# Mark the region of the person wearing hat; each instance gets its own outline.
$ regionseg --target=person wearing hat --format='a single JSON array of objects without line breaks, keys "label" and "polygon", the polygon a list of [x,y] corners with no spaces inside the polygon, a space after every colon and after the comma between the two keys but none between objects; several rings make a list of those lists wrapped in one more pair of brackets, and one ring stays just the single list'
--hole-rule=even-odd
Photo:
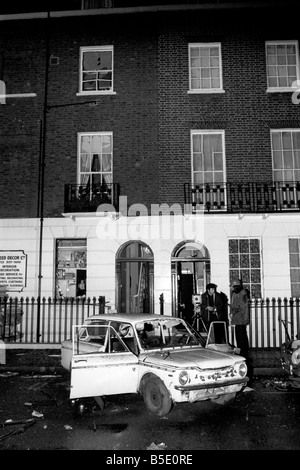
[{"label": "person wearing hat", "polygon": [[235,327],[235,336],[237,348],[239,348],[241,356],[245,357],[248,368],[248,378],[252,374],[251,369],[252,371],[251,361],[249,355],[249,342],[247,332],[247,327],[250,323],[250,308],[249,299],[250,297],[248,289],[245,289],[241,280],[237,279],[232,281],[231,291],[230,314],[231,321],[231,325]]},{"label": "person wearing hat", "polygon": [[201,317],[203,320],[208,331],[209,326],[212,321],[227,321],[225,310],[225,303],[223,298],[219,292],[217,292],[217,285],[213,283],[208,283],[206,286],[206,292],[203,293],[201,297]]}]

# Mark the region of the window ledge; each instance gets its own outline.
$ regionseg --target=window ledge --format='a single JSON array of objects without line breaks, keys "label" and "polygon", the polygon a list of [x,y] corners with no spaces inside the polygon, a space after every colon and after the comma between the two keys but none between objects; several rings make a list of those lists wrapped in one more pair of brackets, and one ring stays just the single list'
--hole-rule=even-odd
[{"label": "window ledge", "polygon": [[223,89],[218,90],[212,89],[214,90],[188,90],[188,94],[216,94],[225,93],[225,90]]},{"label": "window ledge", "polygon": [[97,96],[97,97],[105,95],[116,95],[117,93],[113,91],[105,91],[101,92],[80,92],[76,93],[76,96]]},{"label": "window ledge", "polygon": [[268,88],[266,91],[266,93],[294,93],[292,92],[297,91],[297,88]]},{"label": "window ledge", "polygon": [[116,212],[104,212],[97,211],[93,212],[86,212],[62,213],[63,218],[69,218],[73,220],[86,218],[107,217],[107,216],[111,218],[112,219],[116,219],[120,218],[120,213]]}]

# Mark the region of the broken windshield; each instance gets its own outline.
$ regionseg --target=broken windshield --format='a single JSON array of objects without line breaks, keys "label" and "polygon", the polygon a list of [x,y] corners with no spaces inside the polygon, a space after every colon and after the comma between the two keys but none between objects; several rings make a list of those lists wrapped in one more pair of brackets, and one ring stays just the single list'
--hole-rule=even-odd
[{"label": "broken windshield", "polygon": [[136,328],[141,346],[144,349],[156,349],[173,347],[194,346],[201,346],[199,339],[193,331],[188,329],[186,325],[178,318],[172,319],[162,319],[140,322],[136,325]]}]

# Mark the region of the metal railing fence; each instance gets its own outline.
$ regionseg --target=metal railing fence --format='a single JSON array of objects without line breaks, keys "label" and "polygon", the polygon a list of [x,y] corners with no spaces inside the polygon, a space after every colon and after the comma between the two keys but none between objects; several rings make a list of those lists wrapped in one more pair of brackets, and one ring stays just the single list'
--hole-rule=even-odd
[{"label": "metal railing fence", "polygon": [[[60,344],[63,340],[71,338],[72,332],[72,325],[82,323],[87,316],[106,312],[105,297],[100,296],[99,298],[75,299],[71,298],[61,299],[42,298],[39,305],[39,299],[17,298],[0,299],[0,340],[11,343],[20,343],[33,344],[37,343],[52,344]],[[293,339],[300,338],[300,298],[271,298],[264,299],[251,299],[250,304],[251,320],[248,329],[250,348],[278,348],[289,338]],[[229,340],[234,344],[234,327],[229,327]],[[38,321],[38,311],[40,316]]]},{"label": "metal railing fence", "polygon": [[43,299],[25,298],[16,299],[8,298],[0,299],[0,340],[11,343],[29,343],[33,344],[37,343],[60,344],[63,340],[71,338],[72,325],[83,323],[84,319],[91,315],[105,313],[105,297],[101,296],[97,299],[96,297],[84,299],[67,298],[61,299],[41,298]]}]

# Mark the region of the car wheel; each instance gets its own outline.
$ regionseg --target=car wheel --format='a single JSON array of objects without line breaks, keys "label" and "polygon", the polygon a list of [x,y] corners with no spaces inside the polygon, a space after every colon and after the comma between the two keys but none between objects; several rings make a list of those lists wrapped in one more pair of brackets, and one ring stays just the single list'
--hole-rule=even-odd
[{"label": "car wheel", "polygon": [[236,393],[228,393],[223,395],[222,395],[217,398],[212,399],[211,401],[219,405],[226,405],[230,403],[235,399],[236,395]]},{"label": "car wheel", "polygon": [[170,411],[172,407],[172,401],[169,393],[163,382],[157,377],[151,377],[145,381],[143,389],[143,398],[147,408],[150,412],[158,416],[163,416],[167,415]]}]

